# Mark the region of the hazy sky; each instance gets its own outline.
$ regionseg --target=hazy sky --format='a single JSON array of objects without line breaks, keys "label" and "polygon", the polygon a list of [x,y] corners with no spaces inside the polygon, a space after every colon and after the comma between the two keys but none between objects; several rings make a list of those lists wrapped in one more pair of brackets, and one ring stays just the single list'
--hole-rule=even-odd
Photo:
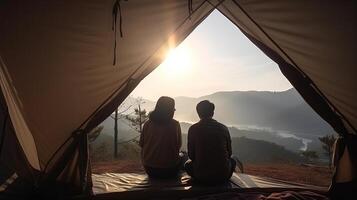
[{"label": "hazy sky", "polygon": [[286,79],[281,73],[277,65],[265,55],[240,32],[233,24],[217,11],[215,11],[201,24],[170,54],[169,58],[143,80],[133,92],[132,96],[140,96],[144,98],[156,101],[158,97],[165,95],[174,97],[179,96],[197,97],[210,94],[219,91],[233,91],[260,90],[279,91],[286,90],[292,87]]}]

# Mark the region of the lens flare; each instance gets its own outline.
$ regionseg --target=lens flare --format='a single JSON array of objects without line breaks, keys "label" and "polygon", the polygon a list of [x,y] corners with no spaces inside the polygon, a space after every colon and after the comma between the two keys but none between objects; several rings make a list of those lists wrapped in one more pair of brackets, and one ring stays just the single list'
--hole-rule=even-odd
[{"label": "lens flare", "polygon": [[192,65],[190,56],[191,56],[189,49],[190,48],[180,46],[174,49],[170,49],[168,52],[164,61],[159,67],[164,75],[171,77],[171,78],[181,76],[187,73],[191,66]]}]

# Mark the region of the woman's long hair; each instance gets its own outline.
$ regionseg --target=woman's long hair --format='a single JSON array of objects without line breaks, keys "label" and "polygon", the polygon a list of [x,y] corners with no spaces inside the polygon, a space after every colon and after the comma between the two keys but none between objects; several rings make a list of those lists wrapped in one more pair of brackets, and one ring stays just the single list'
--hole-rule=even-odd
[{"label": "woman's long hair", "polygon": [[175,102],[173,98],[165,96],[163,96],[159,98],[157,102],[154,110],[150,113],[149,118],[151,120],[156,123],[160,124],[164,124],[170,122],[173,118],[174,113],[175,109]]}]

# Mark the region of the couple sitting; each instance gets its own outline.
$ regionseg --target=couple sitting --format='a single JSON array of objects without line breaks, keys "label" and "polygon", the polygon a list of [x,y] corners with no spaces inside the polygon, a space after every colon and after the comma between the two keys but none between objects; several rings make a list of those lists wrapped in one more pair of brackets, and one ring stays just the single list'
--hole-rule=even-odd
[{"label": "couple sitting", "polygon": [[155,110],[151,112],[149,119],[144,125],[140,140],[140,145],[142,148],[142,163],[149,177],[156,178],[169,178],[177,176],[180,170],[184,167],[186,171],[195,181],[208,184],[215,184],[227,181],[231,176],[237,163],[231,157],[232,153],[231,144],[231,139],[227,127],[213,119],[214,109],[214,104],[206,100],[198,103],[196,109],[201,121],[189,127],[188,136],[188,154],[189,160],[185,163],[186,159],[184,154],[180,153],[180,149],[182,144],[181,135],[181,130],[179,122],[173,119],[175,108],[175,104],[174,99],[167,97],[160,97],[155,107]]}]

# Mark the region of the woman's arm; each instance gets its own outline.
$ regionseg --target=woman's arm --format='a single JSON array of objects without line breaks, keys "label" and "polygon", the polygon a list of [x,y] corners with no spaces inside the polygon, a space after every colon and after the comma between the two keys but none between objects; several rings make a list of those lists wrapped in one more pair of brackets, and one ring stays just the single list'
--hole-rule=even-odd
[{"label": "woman's arm", "polygon": [[194,144],[195,146],[194,141],[193,130],[192,126],[191,126],[188,131],[188,135],[187,144],[188,154],[189,158],[193,161],[195,159],[194,156],[195,152],[194,154]]},{"label": "woman's arm", "polygon": [[143,147],[144,143],[144,136],[147,130],[147,122],[146,122],[143,127],[142,133],[140,135],[139,146],[142,147]]},{"label": "woman's arm", "polygon": [[179,121],[178,123],[177,128],[177,135],[178,139],[177,137],[178,141],[178,149],[181,149],[182,143],[182,135]]}]

